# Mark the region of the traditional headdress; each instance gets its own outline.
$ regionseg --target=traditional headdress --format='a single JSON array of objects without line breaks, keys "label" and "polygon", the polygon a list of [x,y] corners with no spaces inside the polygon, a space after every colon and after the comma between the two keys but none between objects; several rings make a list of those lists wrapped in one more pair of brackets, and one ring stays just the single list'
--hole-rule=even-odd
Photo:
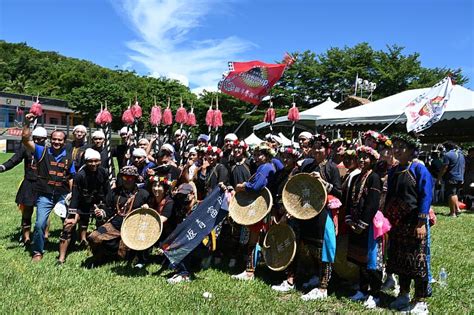
[{"label": "traditional headdress", "polygon": [[371,156],[376,160],[378,160],[380,157],[379,153],[375,150],[368,146],[361,146],[357,148],[357,154],[361,153],[365,153],[370,155]]}]

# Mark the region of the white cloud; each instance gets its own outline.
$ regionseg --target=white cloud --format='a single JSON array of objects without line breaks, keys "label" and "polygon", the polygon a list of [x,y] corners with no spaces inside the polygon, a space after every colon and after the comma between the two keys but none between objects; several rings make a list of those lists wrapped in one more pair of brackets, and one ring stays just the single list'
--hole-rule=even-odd
[{"label": "white cloud", "polygon": [[190,32],[199,27],[201,22],[213,5],[218,6],[221,2],[214,0],[202,0],[198,1],[182,0],[122,0],[120,8],[122,13],[139,36],[136,40],[127,42],[127,46],[132,52],[129,56],[131,61],[144,65],[153,76],[163,76],[179,80],[184,84],[192,87],[196,91],[215,86],[221,77],[223,71],[227,69],[227,62],[235,59],[238,54],[250,48],[253,44],[245,40],[232,36],[222,39],[208,39],[197,41],[191,39]]}]

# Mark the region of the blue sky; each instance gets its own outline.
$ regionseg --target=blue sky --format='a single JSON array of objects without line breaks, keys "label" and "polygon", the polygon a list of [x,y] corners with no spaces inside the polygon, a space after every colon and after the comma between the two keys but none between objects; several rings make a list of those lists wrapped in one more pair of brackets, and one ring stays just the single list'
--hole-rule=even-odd
[{"label": "blue sky", "polygon": [[386,45],[396,44],[405,47],[405,53],[418,52],[423,66],[461,68],[471,81],[466,86],[472,89],[474,85],[474,0],[399,0],[361,0],[357,1],[341,0],[287,0],[236,0],[232,1],[204,0],[191,1],[187,0],[0,0],[0,38],[9,42],[25,42],[37,49],[57,52],[67,56],[85,59],[109,68],[133,69],[141,74],[160,75],[179,79],[193,89],[216,88],[216,84],[227,67],[227,61],[241,61],[257,59],[268,62],[281,60],[285,52],[311,50],[319,54],[331,47],[352,46],[361,42],[368,42],[374,49],[384,49]]}]

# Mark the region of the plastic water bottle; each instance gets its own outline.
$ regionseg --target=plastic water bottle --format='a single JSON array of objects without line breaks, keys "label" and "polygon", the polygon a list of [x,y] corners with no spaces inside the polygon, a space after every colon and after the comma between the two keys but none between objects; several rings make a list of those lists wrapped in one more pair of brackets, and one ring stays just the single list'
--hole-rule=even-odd
[{"label": "plastic water bottle", "polygon": [[439,281],[438,281],[440,285],[440,286],[444,287],[447,286],[447,274],[445,268],[441,268],[439,275]]}]

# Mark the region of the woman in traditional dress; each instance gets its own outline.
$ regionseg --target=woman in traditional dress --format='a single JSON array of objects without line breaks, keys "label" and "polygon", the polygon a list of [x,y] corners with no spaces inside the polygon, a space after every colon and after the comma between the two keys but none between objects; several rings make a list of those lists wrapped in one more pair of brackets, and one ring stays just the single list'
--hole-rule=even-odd
[{"label": "woman in traditional dress", "polygon": [[382,184],[379,175],[373,171],[375,165],[379,157],[378,152],[367,146],[362,146],[357,149],[358,165],[361,172],[355,176],[349,189],[349,193],[345,221],[349,227],[349,243],[347,253],[347,260],[359,266],[359,289],[355,295],[351,296],[351,300],[356,301],[364,301],[364,305],[368,308],[374,308],[380,303],[379,293],[382,282],[383,253],[382,250],[382,237],[375,238],[373,228],[373,219],[379,208],[380,197],[382,188]]},{"label": "woman in traditional dress", "polygon": [[[239,184],[235,187],[236,192],[245,191],[258,193],[274,180],[274,176],[277,170],[271,159],[275,156],[275,152],[267,143],[263,143],[258,147],[257,162],[258,167],[256,173],[246,182]],[[263,220],[249,227],[250,231],[247,250],[247,259],[246,270],[239,274],[232,276],[232,278],[240,280],[254,280],[254,274],[258,259],[258,254],[256,251],[256,244],[258,243],[261,231],[264,231],[268,228]]]},{"label": "woman in traditional dress", "polygon": [[[425,299],[431,296],[430,275],[430,246],[429,213],[432,197],[432,181],[430,173],[425,166],[418,162],[413,161],[419,151],[419,143],[414,137],[404,134],[399,134],[392,137],[394,157],[399,161],[399,165],[391,169],[388,174],[388,187],[385,205],[385,215],[390,221],[392,227],[389,233],[390,244],[388,250],[387,272],[395,273],[399,276],[400,292],[396,300],[390,304],[391,308],[418,313],[428,313],[428,306]],[[410,304],[410,284],[413,279],[415,284],[415,296],[412,304]]]}]

